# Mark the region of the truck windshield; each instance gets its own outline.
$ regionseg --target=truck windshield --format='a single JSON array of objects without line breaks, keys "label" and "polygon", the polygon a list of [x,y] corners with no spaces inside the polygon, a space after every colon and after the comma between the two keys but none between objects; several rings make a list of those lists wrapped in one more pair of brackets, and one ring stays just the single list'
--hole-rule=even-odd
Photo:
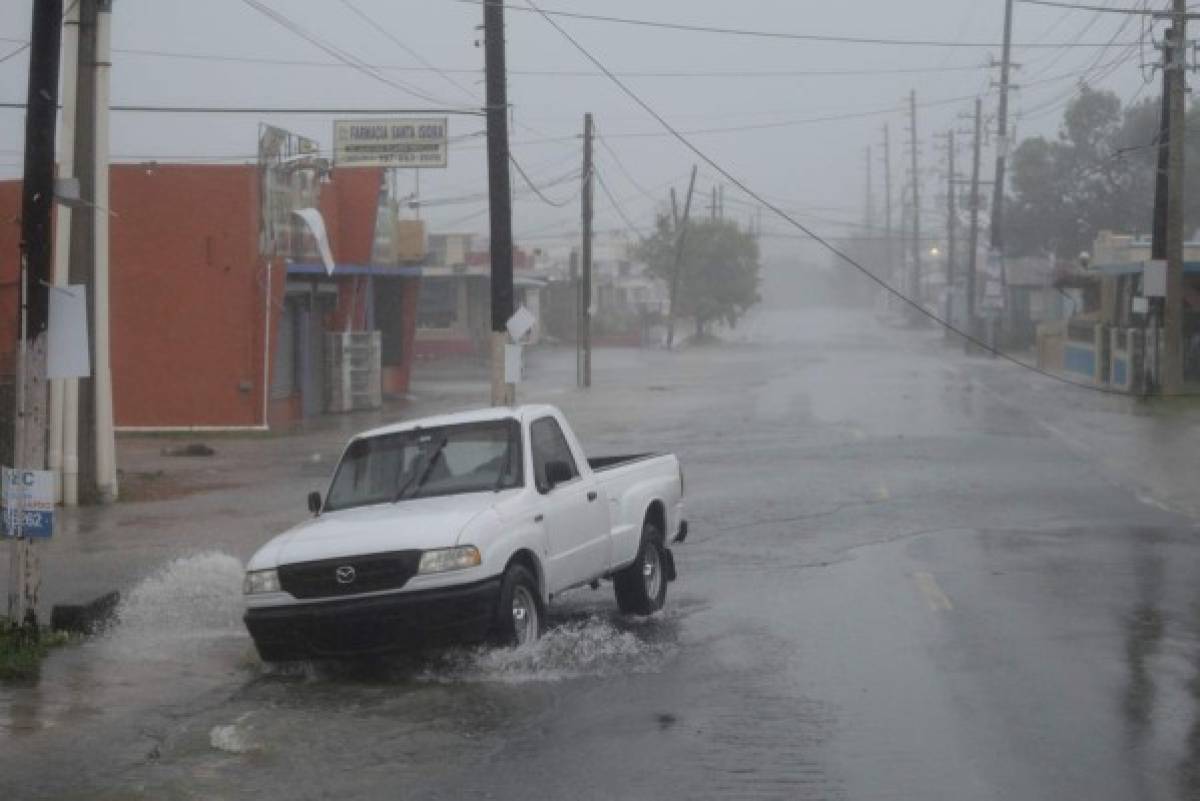
[{"label": "truck windshield", "polygon": [[402,501],[414,498],[498,490],[521,486],[523,482],[519,423],[515,420],[494,421],[419,429],[355,440],[350,444],[337,469],[324,509],[329,511],[367,505]]}]

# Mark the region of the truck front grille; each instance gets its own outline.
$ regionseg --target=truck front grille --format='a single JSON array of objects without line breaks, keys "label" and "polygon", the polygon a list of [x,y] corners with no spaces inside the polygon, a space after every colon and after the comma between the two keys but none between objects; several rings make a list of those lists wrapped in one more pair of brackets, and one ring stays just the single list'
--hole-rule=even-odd
[{"label": "truck front grille", "polygon": [[282,589],[299,599],[335,597],[402,588],[417,571],[422,553],[418,550],[394,552],[299,563],[279,566],[278,573]]}]

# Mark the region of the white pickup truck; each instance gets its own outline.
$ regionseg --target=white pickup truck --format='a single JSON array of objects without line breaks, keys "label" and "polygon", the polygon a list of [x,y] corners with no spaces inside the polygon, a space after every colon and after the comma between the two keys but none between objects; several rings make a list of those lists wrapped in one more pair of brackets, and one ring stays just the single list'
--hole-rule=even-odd
[{"label": "white pickup truck", "polygon": [[537,638],[543,630],[546,605],[565,590],[611,578],[621,612],[646,616],[660,608],[676,569],[668,542],[682,542],[688,531],[682,516],[683,476],[675,456],[646,454],[587,460],[561,412],[549,405],[491,409],[417,420],[368,431],[353,438],[346,447],[325,498],[311,492],[308,506],[315,517],[270,540],[249,561],[245,578],[246,624],[261,657],[269,662],[381,652],[449,641],[490,641],[521,646]]}]

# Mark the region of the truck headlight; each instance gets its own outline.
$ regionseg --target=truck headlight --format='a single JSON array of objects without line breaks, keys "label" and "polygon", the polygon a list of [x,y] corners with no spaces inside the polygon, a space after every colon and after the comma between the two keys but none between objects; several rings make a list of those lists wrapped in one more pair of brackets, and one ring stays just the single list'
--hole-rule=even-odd
[{"label": "truck headlight", "polygon": [[458,547],[426,551],[421,556],[418,572],[422,574],[442,572],[469,568],[481,565],[481,556],[477,548],[473,546],[460,546]]},{"label": "truck headlight", "polygon": [[274,568],[268,570],[248,571],[245,576],[243,587],[244,594],[252,594],[278,592],[281,588],[277,572]]}]

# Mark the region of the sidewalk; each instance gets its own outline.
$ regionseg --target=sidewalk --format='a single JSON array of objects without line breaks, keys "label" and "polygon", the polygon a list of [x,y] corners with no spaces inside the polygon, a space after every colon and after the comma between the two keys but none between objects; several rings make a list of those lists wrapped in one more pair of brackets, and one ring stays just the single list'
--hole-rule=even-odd
[{"label": "sidewalk", "polygon": [[[468,362],[422,366],[416,373],[410,395],[375,411],[323,416],[295,426],[260,434],[121,435],[117,443],[121,480],[121,502],[108,506],[57,510],[54,538],[39,547],[42,575],[39,613],[46,620],[53,604],[86,602],[114,589],[125,588],[177,558],[218,551],[245,561],[270,537],[307,518],[306,494],[312,490],[324,491],[346,440],[356,432],[387,423],[488,404],[489,395],[487,366]],[[593,421],[589,429],[606,433],[598,444],[623,446],[639,429],[628,421],[631,384],[666,381],[664,373],[695,370],[694,360],[654,351],[610,349],[597,358],[597,384],[588,394],[575,389],[574,349],[541,348],[528,354],[526,379],[519,391],[521,401],[559,404],[574,420]],[[167,451],[202,442],[216,452],[210,456],[171,456]],[[0,593],[7,593],[9,545],[0,541]],[[647,370],[646,359],[659,365]]]},{"label": "sidewalk", "polygon": [[[60,508],[56,513],[54,538],[39,547],[42,570],[40,613],[45,620],[53,604],[81,602],[129,585],[174,558],[219,550],[245,560],[269,537],[306,517],[305,494],[315,488],[323,491],[344,444],[353,433],[388,422],[423,416],[453,406],[467,406],[484,397],[473,382],[461,380],[418,387],[409,400],[388,403],[380,410],[322,417],[302,424],[262,434],[120,435],[117,442],[122,501],[107,507]],[[216,452],[210,456],[172,456],[167,453],[192,443],[203,443]],[[9,546],[0,542],[0,588],[7,593]]]}]

